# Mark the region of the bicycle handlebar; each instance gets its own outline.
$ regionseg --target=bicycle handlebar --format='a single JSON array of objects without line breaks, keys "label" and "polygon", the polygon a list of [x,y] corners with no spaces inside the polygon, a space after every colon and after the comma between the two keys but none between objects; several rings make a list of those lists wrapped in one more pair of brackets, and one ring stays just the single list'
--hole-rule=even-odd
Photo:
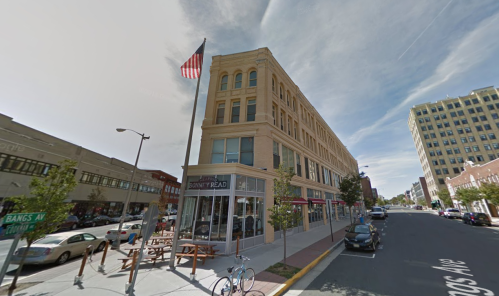
[{"label": "bicycle handlebar", "polygon": [[238,255],[240,256],[235,256],[238,257],[238,258],[246,261],[250,261],[250,258],[246,257],[242,255]]}]

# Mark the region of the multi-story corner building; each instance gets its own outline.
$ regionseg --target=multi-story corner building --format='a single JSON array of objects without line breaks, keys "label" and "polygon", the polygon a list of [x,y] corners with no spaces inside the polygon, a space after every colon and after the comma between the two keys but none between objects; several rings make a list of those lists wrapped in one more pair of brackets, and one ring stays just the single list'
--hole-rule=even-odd
[{"label": "multi-story corner building", "polygon": [[424,199],[427,206],[431,208],[431,200],[428,193],[428,188],[427,190],[425,180],[423,177],[419,177],[419,181],[412,184],[411,191],[411,196],[414,202],[417,202],[420,198]]},{"label": "multi-story corner building", "polygon": [[269,214],[268,209],[274,205],[273,191],[273,179],[277,177],[275,170],[280,164],[295,171],[296,175],[292,180],[296,198],[293,202],[296,211],[302,213],[302,218],[289,233],[308,230],[316,226],[326,224],[325,200],[330,199],[337,203],[332,216],[336,218],[347,213],[339,195],[339,180],[350,173],[358,173],[358,165],[356,161],[325,121],[283,69],[267,47],[251,51],[214,57],[209,71],[210,77],[198,164],[189,166],[182,217],[178,223],[181,239],[207,241],[217,245],[221,252],[227,254],[235,252],[237,236],[241,239],[240,248],[248,248],[258,244],[269,243],[280,237],[281,232],[268,224]]},{"label": "multi-story corner building", "polygon": [[419,157],[431,199],[434,200],[438,199],[437,193],[439,189],[445,188],[445,178],[459,175],[463,169],[463,163],[468,160],[473,162],[482,164],[498,157],[499,149],[499,90],[491,86],[471,91],[467,96],[455,98],[449,98],[432,103],[427,103],[414,106],[410,111],[408,123]]},{"label": "multi-story corner building", "polygon": [[[4,200],[7,197],[24,194],[29,196],[29,184],[32,177],[44,177],[52,167],[57,166],[60,161],[67,160],[73,160],[77,162],[75,176],[78,184],[74,191],[69,194],[68,201],[76,204],[71,213],[78,216],[103,214],[113,216],[121,215],[130,184],[131,172],[134,166],[114,158],[110,158],[92,151],[13,121],[10,117],[0,114],[0,203],[4,202],[1,216],[13,210],[13,204]],[[128,209],[128,213],[135,214],[142,212],[152,200],[158,200],[164,185],[164,181],[153,178],[149,172],[138,169],[133,180],[131,202]],[[90,193],[99,187],[105,200],[96,205],[89,200]]]},{"label": "multi-story corner building", "polygon": [[377,188],[372,188],[372,195],[375,202],[378,198],[378,193]]},{"label": "multi-story corner building", "polygon": [[473,202],[468,209],[459,202],[456,198],[456,191],[460,188],[471,188],[473,187],[478,188],[485,183],[494,183],[499,185],[499,159],[497,159],[481,165],[476,165],[469,161],[465,161],[463,172],[458,176],[451,178],[447,177],[445,182],[450,194],[455,208],[459,208],[463,211],[476,211],[486,213],[494,217],[498,217],[499,207],[490,203],[485,199]]},{"label": "multi-story corner building", "polygon": [[370,178],[367,176],[365,176],[361,178],[361,183],[363,194],[364,200],[367,199],[369,199],[374,202],[373,191],[373,190],[371,186]]},{"label": "multi-story corner building", "polygon": [[165,202],[172,205],[168,205],[173,209],[177,209],[178,207],[179,196],[181,184],[177,181],[178,179],[171,175],[160,170],[144,170],[152,174],[153,178],[162,182],[163,182],[163,186],[161,196],[165,198]]}]

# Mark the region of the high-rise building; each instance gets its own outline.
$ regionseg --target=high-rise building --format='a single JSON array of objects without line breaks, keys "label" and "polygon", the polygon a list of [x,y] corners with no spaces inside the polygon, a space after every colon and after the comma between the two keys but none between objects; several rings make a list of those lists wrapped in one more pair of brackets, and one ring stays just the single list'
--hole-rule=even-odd
[{"label": "high-rise building", "polygon": [[425,205],[429,207],[431,207],[431,200],[429,196],[428,191],[426,187],[426,183],[424,178],[420,177],[418,182],[413,183],[412,185],[411,192],[411,196],[413,201],[416,202],[421,198],[425,200]]},{"label": "high-rise building", "polygon": [[206,67],[210,76],[198,163],[188,167],[188,178],[181,217],[177,224],[180,230],[180,237],[185,240],[208,241],[217,246],[221,253],[229,254],[236,251],[236,239],[240,238],[240,248],[245,249],[258,244],[268,243],[280,238],[282,232],[268,224],[269,214],[268,209],[274,205],[273,179],[277,177],[275,170],[282,163],[284,167],[293,169],[297,175],[291,181],[296,199],[292,203],[295,211],[302,214],[302,218],[288,234],[305,231],[317,226],[327,224],[330,216],[326,215],[326,200],[334,200],[333,220],[347,213],[338,188],[341,178],[351,173],[358,173],[358,163],[293,81],[279,64],[267,47],[250,51],[226,55],[213,56],[210,68]]},{"label": "high-rise building", "polygon": [[408,124],[416,147],[430,195],[432,200],[438,199],[437,193],[439,189],[445,188],[445,178],[458,176],[463,169],[463,164],[466,160],[482,164],[495,159],[499,156],[499,91],[492,86],[471,91],[467,96],[455,98],[448,98],[436,102],[417,105],[410,109]]}]

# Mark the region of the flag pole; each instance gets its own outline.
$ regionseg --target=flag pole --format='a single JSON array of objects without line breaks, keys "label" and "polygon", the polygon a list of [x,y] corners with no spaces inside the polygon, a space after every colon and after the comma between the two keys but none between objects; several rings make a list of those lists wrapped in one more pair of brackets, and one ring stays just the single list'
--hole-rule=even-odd
[{"label": "flag pole", "polygon": [[[191,121],[189,134],[187,147],[186,151],[181,184],[181,188],[179,198],[179,203],[177,212],[177,216],[173,239],[168,271],[169,270],[175,270],[175,260],[180,228],[182,219],[183,203],[184,199],[185,189],[187,185],[187,176],[191,145],[192,139],[193,129],[195,118],[198,97],[200,81],[202,73],[202,66],[201,64],[197,85]],[[205,48],[206,38],[204,38],[203,47],[203,63],[204,61],[204,54]]]}]

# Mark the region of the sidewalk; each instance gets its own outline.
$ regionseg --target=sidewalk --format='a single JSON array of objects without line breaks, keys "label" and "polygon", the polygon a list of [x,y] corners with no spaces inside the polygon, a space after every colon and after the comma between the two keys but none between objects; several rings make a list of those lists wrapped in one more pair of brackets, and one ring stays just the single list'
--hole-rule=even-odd
[{"label": "sidewalk", "polygon": [[[198,262],[196,272],[196,281],[190,281],[190,275],[192,268],[192,260],[182,259],[174,272],[167,271],[168,261],[158,261],[154,267],[149,263],[141,263],[135,287],[135,295],[211,295],[212,284],[220,277],[228,275],[227,268],[234,265],[234,256],[220,256],[213,259],[207,259],[204,265]],[[125,285],[128,280],[130,269],[120,271],[121,263],[117,259],[125,256],[118,252],[111,252],[106,259],[106,273],[97,273],[97,267],[100,261],[96,255],[92,263],[87,263],[84,273],[83,285],[73,285],[81,261],[71,262],[74,266],[72,270],[60,276],[48,278],[42,282],[22,290],[16,290],[12,295],[24,296],[33,295],[41,295],[48,296],[53,295],[66,296],[90,295],[94,296],[107,295],[125,295]],[[349,220],[341,220],[333,223],[334,242],[331,242],[330,225],[325,225],[314,228],[309,231],[295,234],[287,237],[287,264],[302,268],[306,266],[343,239],[345,227],[349,225]],[[283,239],[240,252],[251,259],[246,266],[255,269],[256,277],[255,284],[250,295],[270,295],[284,283],[287,279],[265,271],[269,266],[282,261],[283,253]],[[33,281],[33,277],[20,280],[18,284],[27,284]],[[6,295],[4,291],[1,295]]]}]

